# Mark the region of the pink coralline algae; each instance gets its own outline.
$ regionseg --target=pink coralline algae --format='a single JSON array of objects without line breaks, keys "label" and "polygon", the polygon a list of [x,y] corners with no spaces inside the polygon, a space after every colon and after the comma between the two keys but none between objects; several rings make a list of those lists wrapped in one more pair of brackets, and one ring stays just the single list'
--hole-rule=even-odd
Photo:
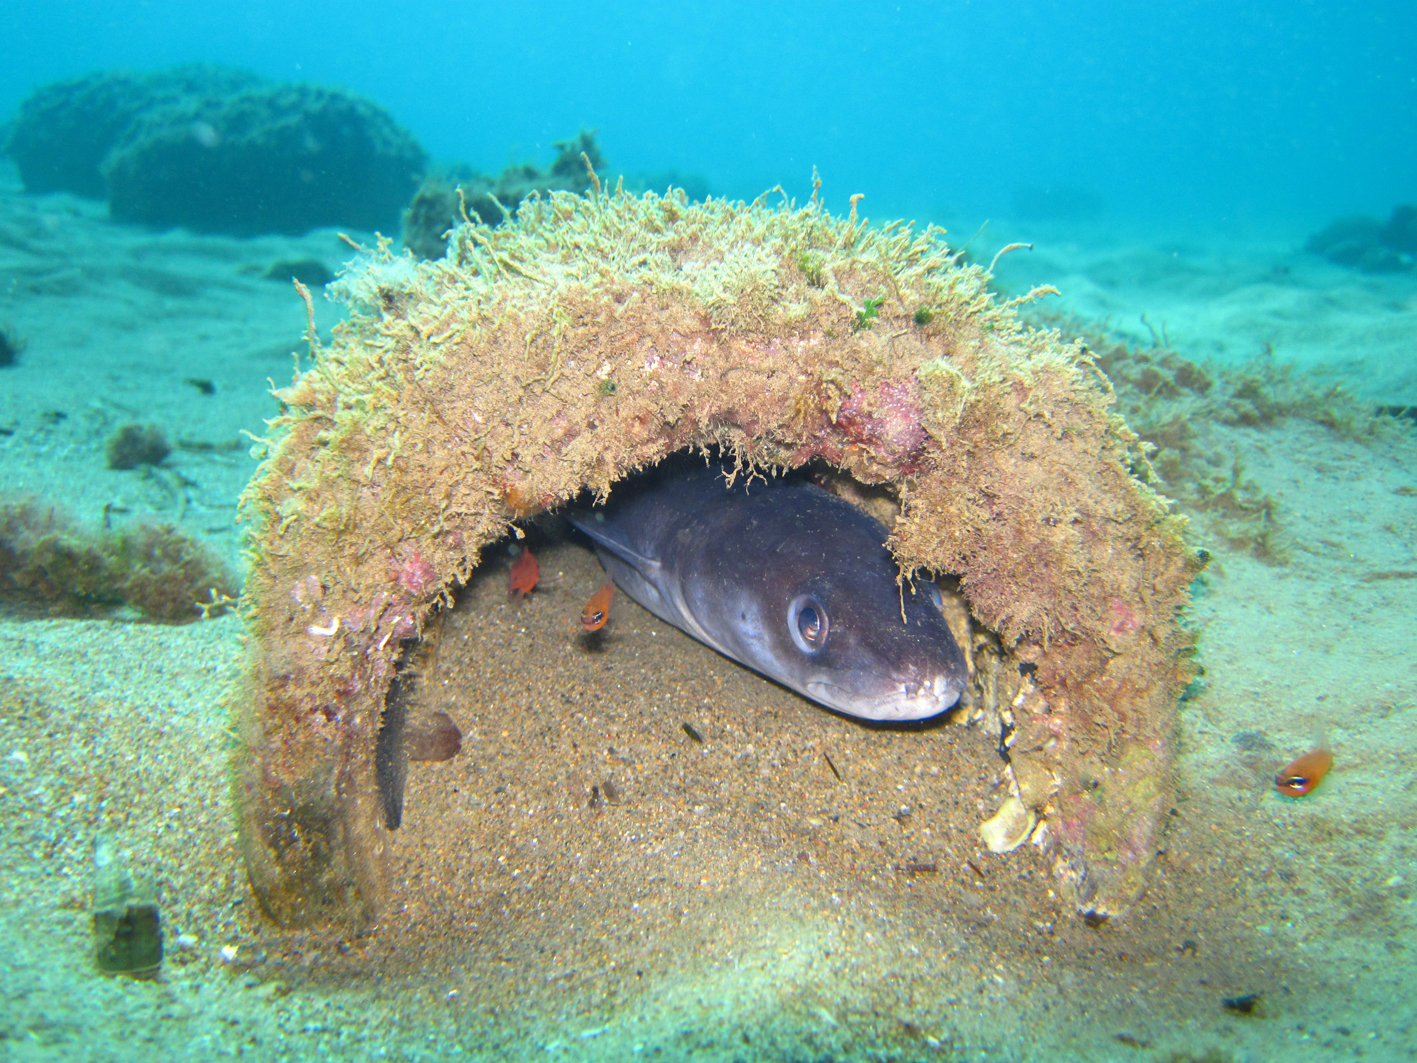
[{"label": "pink coralline algae", "polygon": [[1118,598],[1109,603],[1115,619],[1108,632],[1114,636],[1126,634],[1138,629],[1142,623],[1135,609]]},{"label": "pink coralline algae", "polygon": [[835,423],[851,443],[867,448],[881,458],[896,461],[909,458],[922,448],[926,440],[926,433],[920,422],[922,410],[918,399],[905,384],[884,383],[869,391],[857,388],[839,410]]},{"label": "pink coralline algae", "polygon": [[415,547],[398,565],[395,572],[395,578],[400,588],[415,597],[420,596],[436,582],[436,574],[434,568]]}]

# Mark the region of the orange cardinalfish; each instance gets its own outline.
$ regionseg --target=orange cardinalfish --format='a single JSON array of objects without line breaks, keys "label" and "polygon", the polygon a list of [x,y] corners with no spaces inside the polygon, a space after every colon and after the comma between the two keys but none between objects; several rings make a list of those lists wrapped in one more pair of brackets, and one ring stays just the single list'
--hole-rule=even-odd
[{"label": "orange cardinalfish", "polygon": [[608,579],[591,597],[584,606],[581,615],[581,622],[586,631],[592,632],[600,630],[609,619],[609,608],[615,584]]},{"label": "orange cardinalfish", "polygon": [[532,591],[539,579],[539,564],[529,549],[524,548],[511,566],[508,597],[519,601]]},{"label": "orange cardinalfish", "polygon": [[1275,777],[1275,788],[1282,794],[1293,797],[1302,797],[1317,787],[1333,765],[1333,757],[1326,745],[1320,745],[1292,762]]}]

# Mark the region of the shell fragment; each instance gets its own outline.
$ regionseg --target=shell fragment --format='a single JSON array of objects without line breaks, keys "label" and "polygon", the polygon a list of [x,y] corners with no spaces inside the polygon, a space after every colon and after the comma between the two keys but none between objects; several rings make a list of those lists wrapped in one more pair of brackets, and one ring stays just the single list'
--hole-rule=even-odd
[{"label": "shell fragment", "polygon": [[979,826],[978,831],[988,848],[995,853],[1007,853],[1019,847],[1030,836],[1036,823],[1036,816],[1017,796],[1009,795],[996,814]]}]

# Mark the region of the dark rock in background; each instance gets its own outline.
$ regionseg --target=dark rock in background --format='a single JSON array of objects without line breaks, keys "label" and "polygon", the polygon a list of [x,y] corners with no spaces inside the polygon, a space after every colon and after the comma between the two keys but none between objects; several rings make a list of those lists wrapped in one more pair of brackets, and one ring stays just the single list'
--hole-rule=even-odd
[{"label": "dark rock in background", "polygon": [[1402,254],[1417,255],[1417,206],[1406,204],[1395,207],[1388,221],[1382,228],[1380,239],[1385,246]]},{"label": "dark rock in background", "polygon": [[266,233],[299,234],[320,226],[392,229],[421,178],[427,158],[414,139],[378,105],[345,92],[308,85],[271,85],[250,74],[212,66],[189,66],[149,75],[99,74],[38,89],[22,106],[5,150],[15,158],[28,191],[69,191],[88,196],[107,196],[114,218],[161,227],[184,226],[195,231],[245,236]]},{"label": "dark rock in background", "polygon": [[669,169],[626,179],[627,187],[637,187],[663,195],[672,189],[681,189],[691,202],[700,202],[708,198],[711,193],[707,178],[701,173]]},{"label": "dark rock in background", "polygon": [[1334,263],[1373,273],[1396,272],[1412,268],[1417,250],[1417,206],[1398,205],[1386,224],[1368,215],[1354,215],[1341,218],[1309,238],[1305,246],[1306,251],[1324,256]]},{"label": "dark rock in background", "polygon": [[418,259],[440,259],[446,252],[448,231],[465,219],[494,227],[515,215],[521,202],[533,193],[544,195],[552,191],[584,193],[592,186],[585,162],[589,161],[607,190],[613,190],[621,179],[627,192],[652,190],[662,194],[673,188],[682,188],[690,200],[703,200],[710,194],[707,180],[700,174],[668,171],[642,176],[620,175],[610,170],[595,138],[595,130],[581,130],[576,138],[555,143],[558,155],[545,172],[530,164],[509,166],[497,178],[461,164],[436,167],[419,188],[404,215],[404,244]]},{"label": "dark rock in background", "polygon": [[27,192],[66,191],[91,198],[106,199],[107,189],[102,172],[103,161],[139,116],[149,109],[201,97],[219,97],[261,84],[261,79],[250,73],[208,64],[190,64],[151,74],[137,74],[125,71],[103,72],[40,87],[22,103],[4,150],[16,162]]},{"label": "dark rock in background", "polygon": [[198,98],[144,113],[104,161],[110,208],[115,218],[158,226],[184,226],[195,231],[247,235],[274,233],[297,235],[316,227],[342,225],[371,230],[397,227],[401,209],[417,187],[427,159],[420,147],[381,107],[343,92],[303,84],[248,90],[216,102]]},{"label": "dark rock in background", "polygon": [[[555,190],[582,193],[592,185],[582,153],[604,179],[607,165],[595,140],[595,131],[582,130],[575,139],[554,143],[559,155],[545,173],[529,164],[508,167],[496,179],[464,165],[444,167],[432,174],[422,183],[404,215],[404,245],[420,259],[440,259],[446,252],[446,232],[466,218],[494,227],[514,216],[521,201],[533,192],[546,193]],[[463,197],[460,203],[457,189],[461,188]]]},{"label": "dark rock in background", "polygon": [[[443,167],[426,177],[405,212],[403,222],[403,240],[405,247],[421,260],[435,260],[443,257],[447,248],[447,233],[462,221],[461,212],[470,195],[486,178],[466,166]],[[475,216],[474,208],[467,206],[469,220]],[[458,196],[458,188],[463,188],[463,201]]]},{"label": "dark rock in background", "polygon": [[288,282],[295,280],[312,287],[323,286],[335,279],[335,275],[321,260],[310,258],[291,260],[280,260],[272,264],[261,276],[266,279]]},{"label": "dark rock in background", "polygon": [[297,235],[325,225],[392,232],[402,220],[405,246],[420,259],[440,259],[447,249],[446,233],[465,218],[493,227],[514,216],[526,196],[561,191],[584,193],[590,186],[586,158],[610,190],[621,180],[627,191],[683,189],[692,201],[707,198],[710,189],[702,175],[672,171],[634,177],[609,172],[592,129],[555,145],[559,154],[545,171],[532,164],[511,165],[494,177],[464,165],[446,166],[428,174],[427,157],[417,142],[378,105],[342,91],[303,84],[273,84],[250,73],[210,64],[191,64],[153,73],[103,72],[38,88],[21,106],[5,144],[29,192],[66,192],[107,200],[114,219],[162,228],[181,226],[198,232],[248,236],[271,233]]}]

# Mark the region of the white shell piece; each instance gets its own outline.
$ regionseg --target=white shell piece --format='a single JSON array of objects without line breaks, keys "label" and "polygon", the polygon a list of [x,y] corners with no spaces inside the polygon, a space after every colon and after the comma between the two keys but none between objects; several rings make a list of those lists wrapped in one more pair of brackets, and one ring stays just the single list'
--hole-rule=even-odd
[{"label": "white shell piece", "polygon": [[1018,797],[1010,795],[1005,800],[997,813],[979,826],[978,830],[987,847],[994,853],[1007,853],[1017,848],[1027,840],[1036,823],[1035,815]]}]

